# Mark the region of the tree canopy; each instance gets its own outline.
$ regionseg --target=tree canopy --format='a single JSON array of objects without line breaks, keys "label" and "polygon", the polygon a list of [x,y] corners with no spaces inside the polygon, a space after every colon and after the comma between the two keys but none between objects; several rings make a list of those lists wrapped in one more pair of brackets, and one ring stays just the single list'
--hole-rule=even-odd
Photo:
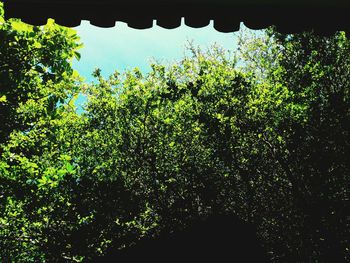
[{"label": "tree canopy", "polygon": [[[2,262],[86,262],[113,251],[132,249],[144,240],[185,229],[192,222],[218,214],[232,215],[254,226],[263,249],[271,262],[345,262],[350,260],[349,239],[350,139],[349,135],[350,123],[350,42],[342,31],[325,38],[309,32],[285,35],[270,29],[258,34],[242,35],[237,49],[230,53],[213,45],[207,52],[190,45],[188,55],[173,65],[152,64],[152,72],[145,74],[135,69],[103,78],[100,70],[94,71],[95,83],[84,83],[70,65],[73,58],[79,58],[80,41],[74,30],[58,26],[51,20],[43,27],[29,26],[16,19],[4,20],[0,5],[0,258]],[[87,97],[82,113],[78,113],[75,102],[80,93]]]}]

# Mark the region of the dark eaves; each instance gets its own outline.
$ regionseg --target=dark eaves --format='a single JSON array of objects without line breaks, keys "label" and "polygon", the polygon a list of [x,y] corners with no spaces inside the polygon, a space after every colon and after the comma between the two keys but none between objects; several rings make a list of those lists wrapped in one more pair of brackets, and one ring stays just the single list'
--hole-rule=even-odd
[{"label": "dark eaves", "polygon": [[78,26],[82,20],[88,20],[91,24],[101,27],[114,27],[117,21],[126,22],[131,28],[144,29],[152,27],[154,23],[164,28],[171,29],[181,26],[181,20],[183,17],[187,26],[197,28],[207,26],[213,20],[214,28],[221,32],[233,32],[238,30],[241,22],[251,29],[265,29],[273,24],[280,33],[295,33],[311,29],[322,35],[330,35],[339,30],[350,32],[350,20],[349,16],[350,6],[350,1],[341,0],[244,0],[135,0],[58,0],[5,0],[5,18],[20,18],[25,22],[34,25],[42,25],[46,23],[48,18],[53,18],[58,24],[70,27]]}]

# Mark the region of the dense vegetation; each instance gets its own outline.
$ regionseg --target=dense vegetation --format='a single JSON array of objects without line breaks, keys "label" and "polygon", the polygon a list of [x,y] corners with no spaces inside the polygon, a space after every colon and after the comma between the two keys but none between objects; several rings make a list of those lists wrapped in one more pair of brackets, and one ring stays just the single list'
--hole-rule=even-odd
[{"label": "dense vegetation", "polygon": [[[61,27],[50,21],[45,27],[31,27],[17,20],[4,21],[0,5],[0,262],[84,262],[113,248],[117,249],[132,245],[141,237],[157,235],[161,231],[172,231],[182,227],[192,220],[221,212],[234,214],[257,227],[259,237],[272,262],[344,262],[350,260],[349,192],[350,182],[350,42],[342,31],[330,37],[321,37],[309,32],[283,36],[272,29],[258,35],[242,36],[238,50],[231,54],[214,47],[206,52],[190,47],[190,54],[174,65],[153,64],[151,73],[144,75],[137,69],[103,79],[99,70],[94,71],[96,82],[91,84],[83,83],[71,66],[72,58],[79,58],[79,39],[73,30]],[[79,114],[74,102],[81,92],[87,97],[83,113]]]}]

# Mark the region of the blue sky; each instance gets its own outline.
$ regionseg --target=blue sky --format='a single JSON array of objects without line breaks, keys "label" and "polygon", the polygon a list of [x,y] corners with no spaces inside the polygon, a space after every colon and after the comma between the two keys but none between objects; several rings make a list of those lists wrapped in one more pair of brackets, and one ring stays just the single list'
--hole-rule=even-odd
[{"label": "blue sky", "polygon": [[148,72],[150,69],[149,65],[152,60],[162,61],[166,64],[179,60],[183,57],[186,43],[190,41],[204,49],[211,46],[215,43],[227,49],[234,49],[236,45],[235,40],[235,33],[220,33],[214,29],[212,23],[206,27],[197,29],[191,28],[184,25],[175,29],[164,29],[155,25],[150,29],[145,29],[141,30],[129,28],[125,23],[117,22],[115,27],[111,28],[101,28],[91,25],[86,21],[82,21],[81,25],[75,28],[85,46],[80,51],[82,60],[73,62],[73,67],[89,82],[93,80],[91,74],[97,66],[102,70],[102,75],[106,77],[116,70],[120,72],[137,67],[144,73]]}]

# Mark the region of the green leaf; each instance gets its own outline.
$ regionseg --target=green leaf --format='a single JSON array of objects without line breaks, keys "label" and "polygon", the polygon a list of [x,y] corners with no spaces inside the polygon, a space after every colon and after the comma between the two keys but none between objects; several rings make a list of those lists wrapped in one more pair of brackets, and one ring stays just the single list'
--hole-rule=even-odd
[{"label": "green leaf", "polygon": [[38,42],[35,42],[33,46],[38,49],[39,49],[43,46]]},{"label": "green leaf", "polygon": [[65,166],[65,167],[68,172],[68,173],[73,174],[75,172],[74,167],[73,165],[67,162]]},{"label": "green leaf", "polygon": [[6,103],[7,101],[6,95],[2,95],[0,98],[0,103]]},{"label": "green leaf", "polygon": [[81,54],[79,52],[75,51],[74,53],[74,57],[79,61],[81,58]]},{"label": "green leaf", "polygon": [[15,20],[11,22],[11,27],[12,25],[13,30],[20,32],[30,32],[32,29],[32,27],[27,24],[24,23],[20,21]]}]

